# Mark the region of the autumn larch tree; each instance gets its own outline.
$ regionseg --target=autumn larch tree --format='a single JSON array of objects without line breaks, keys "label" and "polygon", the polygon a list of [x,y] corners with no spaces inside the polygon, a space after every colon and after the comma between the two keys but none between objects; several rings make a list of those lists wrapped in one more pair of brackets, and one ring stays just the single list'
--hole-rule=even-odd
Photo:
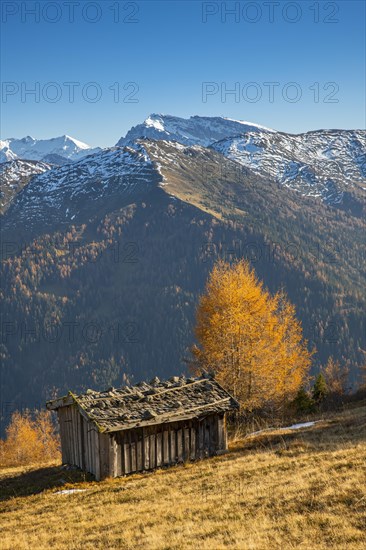
[{"label": "autumn larch tree", "polygon": [[55,432],[49,412],[45,411],[36,411],[32,417],[28,411],[22,413],[18,412],[14,412],[9,425],[6,430],[6,437],[5,441],[0,439],[0,466],[13,466],[47,462],[60,459],[60,444],[59,439]]},{"label": "autumn larch tree", "polygon": [[311,363],[311,355],[303,338],[301,324],[296,318],[294,306],[290,303],[283,292],[279,292],[272,296],[264,287],[247,261],[241,260],[230,264],[220,260],[214,266],[207,283],[204,294],[200,298],[196,315],[197,321],[195,331],[198,344],[192,347],[194,358],[192,369],[198,373],[202,368],[214,374],[218,381],[238,399],[245,410],[252,410],[267,405],[281,410],[287,402],[294,398],[305,379]]},{"label": "autumn larch tree", "polygon": [[346,366],[341,366],[339,362],[340,361],[336,361],[330,356],[323,370],[324,377],[328,388],[329,392],[333,397],[336,396],[340,397],[346,394],[348,390],[348,386],[349,368]]}]

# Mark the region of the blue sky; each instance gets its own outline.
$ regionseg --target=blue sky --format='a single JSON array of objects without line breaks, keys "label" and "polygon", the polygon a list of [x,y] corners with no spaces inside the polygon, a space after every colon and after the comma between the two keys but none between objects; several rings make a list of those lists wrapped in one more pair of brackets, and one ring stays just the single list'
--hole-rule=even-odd
[{"label": "blue sky", "polygon": [[186,117],[191,115],[222,116],[255,122],[283,131],[297,132],[321,128],[365,128],[365,4],[361,1],[278,1],[233,2],[167,1],[120,2],[116,0],[93,2],[79,0],[67,5],[63,0],[15,2],[2,1],[1,138],[29,135],[39,138],[68,134],[95,146],[113,145],[133,125],[140,123],[150,113],[163,113]]}]

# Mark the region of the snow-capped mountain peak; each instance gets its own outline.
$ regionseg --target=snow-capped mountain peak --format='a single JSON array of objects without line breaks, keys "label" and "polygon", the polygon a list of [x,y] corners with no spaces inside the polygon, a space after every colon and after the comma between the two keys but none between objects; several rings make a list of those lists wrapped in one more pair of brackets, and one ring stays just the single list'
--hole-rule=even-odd
[{"label": "snow-capped mountain peak", "polygon": [[63,161],[73,161],[78,160],[90,154],[100,151],[100,148],[93,148],[86,144],[68,135],[64,135],[54,138],[37,140],[29,135],[21,139],[11,138],[0,141],[0,162],[5,162],[18,159],[25,160],[48,161],[52,162],[52,158],[62,157]]},{"label": "snow-capped mountain peak", "polygon": [[208,146],[215,142],[228,137],[233,137],[248,131],[259,131],[272,132],[274,131],[259,125],[248,122],[234,120],[222,117],[205,117],[196,115],[187,119],[170,115],[156,114],[152,114],[147,117],[143,123],[132,128],[126,135],[118,141],[117,146],[132,145],[136,140],[145,138],[155,140],[175,141],[190,146],[195,145]]},{"label": "snow-capped mountain peak", "polygon": [[150,128],[154,128],[159,131],[165,131],[163,124],[163,121],[158,118],[163,116],[161,115],[155,115],[153,114],[146,118],[144,122],[145,126]]},{"label": "snow-capped mountain peak", "polygon": [[71,136],[67,135],[64,135],[60,137],[62,138],[53,138],[54,140],[58,140],[62,139],[66,145],[67,144],[70,142],[74,143],[77,148],[85,150],[86,149],[91,149],[91,147],[87,144],[76,139]]},{"label": "snow-capped mountain peak", "polygon": [[[26,144],[27,143],[31,143],[35,141],[37,141],[33,137],[28,135],[28,136],[25,137],[20,140],[22,142]],[[12,138],[8,141],[14,141],[14,138]]]}]

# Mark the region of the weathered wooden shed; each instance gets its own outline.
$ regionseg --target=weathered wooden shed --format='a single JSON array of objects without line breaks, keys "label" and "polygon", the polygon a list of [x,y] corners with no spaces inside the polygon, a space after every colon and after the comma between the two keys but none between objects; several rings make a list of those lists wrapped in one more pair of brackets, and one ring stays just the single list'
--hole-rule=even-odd
[{"label": "weathered wooden shed", "polygon": [[142,382],[134,386],[100,392],[89,390],[84,394],[76,396],[70,392],[67,396],[56,399],[47,403],[48,410],[57,410],[60,428],[63,463],[75,465],[93,474],[97,480],[161,467],[214,455],[227,450],[226,412],[239,406],[235,399],[222,388],[214,379],[206,377],[197,378],[173,377],[162,383],[157,377],[149,383]]}]

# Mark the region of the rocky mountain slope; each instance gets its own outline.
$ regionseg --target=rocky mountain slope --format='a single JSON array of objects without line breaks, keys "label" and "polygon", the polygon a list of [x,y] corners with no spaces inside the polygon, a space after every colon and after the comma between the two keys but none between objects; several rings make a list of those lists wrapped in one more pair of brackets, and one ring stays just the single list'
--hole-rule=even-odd
[{"label": "rocky mountain slope", "polygon": [[366,131],[332,130],[330,131],[319,131],[296,135],[280,133],[258,132],[247,132],[243,135],[233,138],[228,138],[212,144],[212,148],[234,161],[260,175],[267,177],[285,187],[298,192],[304,196],[318,197],[326,203],[335,205],[342,203],[347,195],[353,194],[360,200],[366,189]]},{"label": "rocky mountain slope", "polygon": [[38,161],[33,161],[13,160],[11,161],[0,164],[0,179],[1,183],[0,196],[0,214],[3,214],[8,208],[15,197],[27,184],[31,178],[35,175],[41,174],[52,168],[50,164]]},{"label": "rocky mountain slope", "polygon": [[316,197],[329,204],[352,209],[361,216],[366,188],[366,130],[320,130],[297,135],[279,132],[251,123],[222,118],[198,117],[183,119],[166,115],[152,114],[143,123],[131,129],[116,145],[131,145],[139,139],[146,138],[153,140],[175,141],[184,145],[193,145],[210,146],[225,156],[256,173],[280,184],[305,196]]},{"label": "rocky mountain slope", "polygon": [[126,148],[112,148],[107,149],[78,161],[54,168],[46,173],[39,174],[31,179],[21,195],[16,198],[3,222],[4,232],[10,228],[15,229],[20,226],[28,232],[42,220],[42,231],[47,227],[55,227],[55,224],[66,225],[71,221],[79,222],[87,218],[95,209],[102,208],[105,200],[111,201],[115,198],[121,205],[131,194],[134,200],[143,188],[149,188],[155,180],[160,178],[159,174],[153,169],[151,161],[141,148],[137,150]]}]

